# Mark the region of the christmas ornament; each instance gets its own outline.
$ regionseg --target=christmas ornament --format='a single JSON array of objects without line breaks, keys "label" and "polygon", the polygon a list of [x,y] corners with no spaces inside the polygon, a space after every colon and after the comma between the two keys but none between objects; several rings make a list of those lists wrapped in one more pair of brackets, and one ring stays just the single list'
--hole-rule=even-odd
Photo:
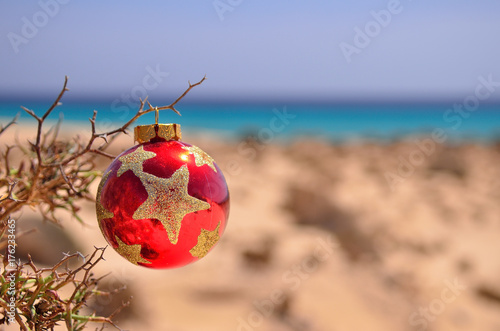
[{"label": "christmas ornament", "polygon": [[139,144],[120,154],[105,171],[98,188],[96,203],[96,212],[100,228],[108,243],[121,255],[134,264],[150,268],[170,268],[179,267],[197,261],[206,255],[217,243],[225,229],[229,212],[229,194],[226,182],[221,170],[210,156],[199,148],[181,141],[180,124],[158,124],[158,110],[155,124],[138,126],[134,130],[135,139]]}]

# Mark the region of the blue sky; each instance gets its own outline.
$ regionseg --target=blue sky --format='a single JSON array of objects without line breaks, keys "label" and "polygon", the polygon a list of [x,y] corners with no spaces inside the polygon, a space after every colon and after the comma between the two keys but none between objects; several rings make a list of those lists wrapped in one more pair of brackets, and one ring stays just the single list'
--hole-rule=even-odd
[{"label": "blue sky", "polygon": [[[146,91],[152,97],[175,95],[184,89],[188,80],[195,81],[207,74],[208,80],[192,94],[192,98],[260,100],[264,99],[341,100],[411,100],[460,99],[472,93],[479,77],[491,74],[495,80],[500,81],[500,2],[495,0],[462,1],[454,0],[327,1],[269,0],[150,1],[43,0],[38,1],[3,1],[0,5],[0,99],[17,95],[53,97],[60,88],[65,74],[70,77],[71,96],[77,98],[105,97]],[[351,55],[348,63],[340,45],[355,46],[356,28],[366,32],[366,26],[373,27],[369,44]],[[398,13],[391,13],[390,21],[383,26],[375,20],[373,12],[389,12],[388,7],[397,5]],[[43,4],[58,4],[57,14],[47,15]],[[27,23],[40,25],[36,32],[26,35]],[[157,82],[147,77],[151,70],[160,72]],[[214,3],[227,10],[218,13]],[[500,99],[500,90],[492,99]]]}]

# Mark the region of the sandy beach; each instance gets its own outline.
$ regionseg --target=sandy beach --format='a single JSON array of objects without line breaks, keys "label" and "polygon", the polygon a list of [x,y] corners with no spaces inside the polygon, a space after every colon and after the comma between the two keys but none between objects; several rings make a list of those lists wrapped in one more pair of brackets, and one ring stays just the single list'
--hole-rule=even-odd
[{"label": "sandy beach", "polygon": [[[413,139],[383,144],[368,142],[336,144],[320,140],[300,138],[288,143],[260,143],[254,140],[229,141],[201,133],[195,136],[184,136],[184,141],[198,146],[210,154],[224,171],[231,195],[231,210],[228,226],[217,247],[201,261],[180,269],[156,270],[133,266],[109,247],[96,272],[100,275],[110,273],[101,283],[103,289],[112,290],[126,285],[126,291],[91,302],[88,309],[104,314],[113,311],[111,307],[132,296],[132,304],[116,318],[117,324],[126,330],[189,331],[260,330],[264,331],[407,330],[500,330],[500,261],[498,254],[500,247],[500,145],[461,144],[457,145],[435,145],[433,149],[422,149]],[[39,231],[19,239],[19,254],[30,251],[38,263],[55,263],[67,250],[78,250],[86,255],[107,244],[98,229],[93,203],[84,203],[81,214],[86,226],[64,216],[61,230],[49,224],[41,225],[38,214],[24,210],[18,217],[21,230],[37,226]],[[109,150],[115,155],[133,145],[132,138],[124,136]],[[103,171],[109,162],[104,159],[96,166]],[[2,136],[2,145],[15,134]]]}]

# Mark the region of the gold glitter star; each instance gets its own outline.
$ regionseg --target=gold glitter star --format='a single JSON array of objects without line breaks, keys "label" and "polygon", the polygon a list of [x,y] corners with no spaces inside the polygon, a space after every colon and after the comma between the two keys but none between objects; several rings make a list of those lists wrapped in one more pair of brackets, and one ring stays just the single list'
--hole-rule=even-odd
[{"label": "gold glitter star", "polygon": [[140,254],[141,249],[141,245],[140,244],[132,245],[128,245],[123,242],[115,235],[115,238],[118,244],[118,246],[116,249],[117,252],[124,257],[133,264],[138,265],[138,262],[144,263],[151,264],[151,262],[143,258]]},{"label": "gold glitter star", "polygon": [[200,167],[201,166],[205,164],[212,168],[216,173],[217,171],[214,164],[214,159],[211,157],[205,152],[198,147],[194,146],[189,147],[185,146],[181,147],[185,150],[189,151],[189,153],[194,155],[196,166]]},{"label": "gold glitter star", "polygon": [[119,177],[128,170],[132,170],[137,177],[143,172],[143,161],[156,157],[156,153],[147,151],[144,151],[143,146],[139,146],[136,150],[126,155],[120,157],[119,159],[122,163],[117,173],[117,177]]},{"label": "gold glitter star", "polygon": [[98,220],[100,221],[107,218],[113,218],[115,214],[111,212],[106,209],[101,203],[101,194],[102,188],[104,185],[111,172],[112,171],[108,171],[108,172],[104,174],[98,187],[96,199],[96,212]]},{"label": "gold glitter star", "polygon": [[182,220],[186,214],[210,208],[210,204],[206,202],[193,197],[188,194],[189,172],[186,165],[182,165],[170,178],[160,178],[148,173],[140,173],[139,177],[148,194],[147,200],[137,208],[133,215],[134,220],[153,218],[160,220],[163,225],[168,235],[169,240],[173,245],[177,244],[179,233],[181,226]]},{"label": "gold glitter star", "polygon": [[191,255],[195,257],[202,258],[207,255],[210,249],[217,243],[220,238],[219,234],[220,222],[219,222],[215,230],[211,231],[206,230],[201,228],[201,232],[198,238],[197,244],[190,250]]}]

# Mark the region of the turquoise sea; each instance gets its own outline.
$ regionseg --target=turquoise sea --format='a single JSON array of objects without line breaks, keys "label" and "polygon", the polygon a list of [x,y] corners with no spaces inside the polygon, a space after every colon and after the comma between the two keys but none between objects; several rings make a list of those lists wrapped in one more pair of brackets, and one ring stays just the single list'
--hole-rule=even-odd
[{"label": "turquoise sea", "polygon": [[[313,104],[266,102],[252,104],[244,103],[192,103],[182,102],[176,107],[182,114],[182,118],[170,111],[160,111],[160,123],[180,123],[184,134],[201,130],[221,134],[231,138],[239,138],[252,134],[257,136],[262,140],[278,139],[285,140],[300,136],[311,136],[324,138],[335,141],[356,140],[388,140],[404,138],[410,136],[427,134],[437,129],[444,130],[451,141],[470,140],[485,142],[500,141],[500,105],[493,104],[481,105],[476,109],[467,110],[463,105],[456,106],[452,103],[420,104]],[[94,109],[98,111],[97,126],[101,131],[118,127],[134,115],[138,105],[119,102],[86,101],[84,102],[68,102],[57,108],[49,118],[55,121],[63,112],[64,122],[76,123],[87,126]],[[21,111],[19,103],[14,102],[0,101],[0,123],[4,124],[18,112]],[[22,104],[41,115],[51,102],[32,101]],[[154,114],[150,113],[141,117],[137,124],[154,123]],[[19,122],[34,121],[30,116],[22,111]]]}]

